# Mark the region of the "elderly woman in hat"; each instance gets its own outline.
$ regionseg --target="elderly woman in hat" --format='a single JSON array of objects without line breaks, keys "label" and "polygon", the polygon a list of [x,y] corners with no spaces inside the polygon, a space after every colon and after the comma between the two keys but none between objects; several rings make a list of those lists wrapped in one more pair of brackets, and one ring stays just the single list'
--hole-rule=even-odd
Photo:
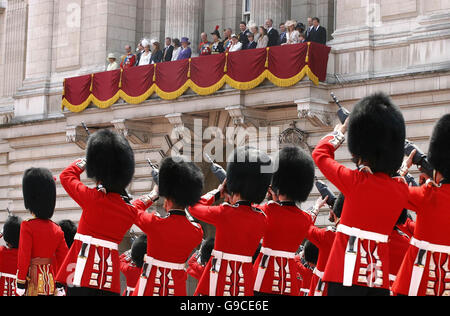
[{"label": "elderly woman in hat", "polygon": [[107,67],[107,71],[110,71],[119,69],[120,67],[119,63],[117,63],[117,59],[114,53],[110,53],[107,59],[109,63]]},{"label": "elderly woman in hat", "polygon": [[183,37],[181,40],[182,49],[181,52],[180,52],[177,60],[182,60],[191,58],[192,52],[190,45],[189,39],[187,37]]},{"label": "elderly woman in hat", "polygon": [[290,20],[285,23],[287,30],[286,38],[287,36],[287,42],[284,44],[282,45],[291,44],[296,44],[300,43],[300,39],[299,38],[300,34],[299,31],[296,30],[297,24],[297,22],[292,20]]}]

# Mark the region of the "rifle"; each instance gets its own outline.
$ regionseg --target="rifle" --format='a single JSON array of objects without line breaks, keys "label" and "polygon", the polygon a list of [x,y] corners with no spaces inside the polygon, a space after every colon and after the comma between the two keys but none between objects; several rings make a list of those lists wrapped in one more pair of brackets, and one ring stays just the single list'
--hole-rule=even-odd
[{"label": "rifle", "polygon": [[350,115],[350,111],[349,111],[341,105],[339,100],[334,93],[331,93],[331,96],[336,104],[338,105],[339,109],[337,113],[340,121],[344,125],[346,121]]},{"label": "rifle", "polygon": [[221,184],[224,182],[227,177],[226,171],[219,165],[215,163],[213,159],[207,154],[205,154],[207,161],[211,163],[211,170],[213,173],[217,178]]},{"label": "rifle", "polygon": [[9,217],[13,216],[12,212],[10,210],[8,206],[6,209],[6,210],[8,214],[8,218]]},{"label": "rifle", "polygon": [[[413,158],[413,163],[421,168],[421,171],[425,173],[430,177],[433,178],[434,169],[428,161],[427,156],[415,145],[411,141],[406,140],[405,145],[405,156],[409,156],[414,150],[418,150]],[[339,100],[334,93],[331,93],[332,98],[339,108],[338,113],[338,117],[343,125],[351,113],[341,105]]]},{"label": "rifle", "polygon": [[413,176],[412,177],[409,173],[404,176],[406,177],[404,177],[408,185],[413,187],[417,187],[419,186],[415,180]]},{"label": "rifle", "polygon": [[151,160],[149,159],[147,159],[148,164],[149,164],[152,169],[152,170],[151,174],[154,182],[158,185],[159,183],[159,170],[157,166],[153,164]]},{"label": "rifle", "polygon": [[81,124],[84,129],[86,132],[88,136],[88,137],[92,135],[91,134],[88,128],[84,122],[81,123]]},{"label": "rifle", "polygon": [[320,193],[323,199],[327,198],[328,196],[327,203],[331,208],[333,208],[336,200],[337,199],[335,195],[324,182],[320,181],[317,177],[315,177],[316,183],[316,187]]},{"label": "rifle", "polygon": [[429,162],[427,156],[413,143],[408,140],[406,140],[405,147],[405,155],[408,156],[416,149],[416,153],[413,158],[413,164],[414,164],[420,167],[421,171],[428,175],[432,179],[434,174],[434,169]]}]

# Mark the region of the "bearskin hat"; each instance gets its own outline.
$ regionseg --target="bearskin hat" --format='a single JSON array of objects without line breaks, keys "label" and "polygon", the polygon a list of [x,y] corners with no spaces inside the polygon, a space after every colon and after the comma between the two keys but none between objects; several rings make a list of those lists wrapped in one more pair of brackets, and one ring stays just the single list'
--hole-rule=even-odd
[{"label": "bearskin hat", "polygon": [[337,216],[335,217],[341,218],[344,205],[345,199],[345,197],[341,192],[335,202],[334,206],[333,207],[333,213]]},{"label": "bearskin hat", "polygon": [[349,149],[355,159],[361,159],[364,163],[368,164],[374,173],[381,172],[392,176],[397,172],[403,162],[404,154],[404,147],[406,135],[406,130],[404,118],[399,108],[393,104],[390,98],[381,92],[362,99],[356,106],[350,117],[348,141]]},{"label": "bearskin hat", "polygon": [[315,173],[315,167],[311,156],[299,147],[295,146],[289,146],[284,148],[280,151],[277,159],[278,163],[278,170],[274,173],[272,181],[272,187],[275,192],[279,194],[284,195],[295,201],[302,202],[306,201],[313,188]]},{"label": "bearskin hat", "polygon": [[215,245],[215,240],[214,238],[210,238],[202,242],[200,253],[200,260],[202,265],[206,265],[209,261],[211,257],[211,255]]},{"label": "bearskin hat", "polygon": [[67,245],[69,249],[70,249],[74,241],[74,238],[77,232],[77,227],[75,223],[69,220],[63,220],[58,223],[64,233],[64,237]]},{"label": "bearskin hat", "polygon": [[202,194],[203,188],[204,177],[202,172],[198,166],[191,162],[187,162],[184,157],[177,157],[175,158],[169,157],[164,159],[161,165],[159,176],[159,195],[173,201],[177,206],[182,207],[194,206],[200,199]]},{"label": "bearskin hat", "polygon": [[147,251],[147,235],[142,235],[135,240],[132,245],[131,252],[131,258],[132,260],[138,268],[142,267],[144,263],[144,256],[146,255]]},{"label": "bearskin hat", "polygon": [[269,170],[271,167],[271,159],[267,154],[251,147],[243,147],[237,148],[231,156],[227,168],[227,190],[230,194],[239,193],[243,199],[249,202],[259,204],[264,200],[272,179],[272,174]]},{"label": "bearskin hat", "polygon": [[441,173],[446,180],[450,180],[450,117],[450,113],[441,118],[435,127],[432,136],[430,144],[429,153],[429,161],[435,170]]},{"label": "bearskin hat", "polygon": [[304,249],[304,258],[307,263],[310,263],[317,264],[319,254],[319,250],[314,244],[309,241],[308,240],[305,244]]},{"label": "bearskin hat", "polygon": [[15,216],[10,216],[4,225],[3,230],[3,238],[5,241],[11,248],[16,249],[19,247],[20,233],[20,229],[22,221],[23,220],[19,217]]},{"label": "bearskin hat", "polygon": [[32,212],[37,218],[45,220],[50,219],[53,217],[56,201],[56,183],[51,173],[48,169],[34,168],[26,170],[23,177],[22,186],[25,208]]},{"label": "bearskin hat", "polygon": [[135,162],[133,150],[127,140],[122,136],[108,129],[104,129],[97,132],[89,138],[86,156],[87,162],[86,169],[88,177],[102,184],[107,191],[113,193],[124,194],[126,188],[132,180],[135,170]]}]

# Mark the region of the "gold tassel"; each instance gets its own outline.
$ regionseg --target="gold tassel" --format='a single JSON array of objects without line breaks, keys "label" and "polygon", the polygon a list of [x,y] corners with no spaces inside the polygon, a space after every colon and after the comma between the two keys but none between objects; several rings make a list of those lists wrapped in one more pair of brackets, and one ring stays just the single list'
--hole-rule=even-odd
[{"label": "gold tassel", "polygon": [[120,74],[119,89],[123,88],[122,87],[122,80],[123,70],[122,68]]},{"label": "gold tassel", "polygon": [[307,43],[308,47],[307,54],[305,62],[308,63],[309,63],[309,54],[311,42],[309,42]]},{"label": "gold tassel", "polygon": [[227,67],[228,59],[228,53],[229,55],[228,51],[225,56],[226,56],[225,64],[224,69],[224,73],[227,73],[227,69],[228,71]]},{"label": "gold tassel", "polygon": [[270,67],[269,66],[269,53],[270,47],[267,47],[266,51],[267,50],[266,58],[265,67],[266,68]]},{"label": "gold tassel", "polygon": [[93,90],[94,75],[93,73],[91,76],[91,79],[90,92],[94,91]]},{"label": "gold tassel", "polygon": [[154,64],[154,68],[153,81],[154,83],[156,80],[156,74],[157,64]]},{"label": "gold tassel", "polygon": [[189,58],[189,66],[187,76],[187,78],[190,78],[191,76],[191,58]]}]

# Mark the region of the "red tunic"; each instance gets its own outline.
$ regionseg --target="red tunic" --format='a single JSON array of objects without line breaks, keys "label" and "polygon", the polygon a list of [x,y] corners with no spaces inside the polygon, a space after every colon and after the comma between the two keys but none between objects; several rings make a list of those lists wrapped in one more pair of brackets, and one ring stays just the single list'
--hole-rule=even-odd
[{"label": "red tunic", "polygon": [[[432,187],[426,186],[410,188],[410,209],[417,213],[417,218],[414,239],[436,245],[450,247],[450,235],[448,231],[450,224],[450,211],[449,207],[450,195],[450,184],[445,184],[440,187]],[[419,296],[450,296],[450,254],[431,250],[426,252],[423,258],[424,267],[423,274],[417,294]],[[409,295],[414,266],[418,258],[419,249],[415,246],[411,245],[408,251],[393,288],[395,294]]]},{"label": "red tunic", "polygon": [[409,218],[408,218],[405,224],[397,226],[400,230],[410,238],[414,235],[416,224],[414,221]]},{"label": "red tunic", "polygon": [[320,229],[314,226],[311,226],[308,234],[307,239],[315,245],[319,250],[319,255],[317,264],[316,268],[317,272],[312,276],[311,285],[310,289],[309,296],[320,296],[315,291],[321,291],[321,296],[327,296],[328,288],[326,283],[322,283],[322,289],[319,289],[318,286],[321,279],[317,274],[324,273],[326,268],[332,247],[336,236],[336,232],[334,227],[329,227],[325,229]]},{"label": "red tunic", "polygon": [[198,254],[196,253],[192,255],[188,262],[188,266],[187,273],[192,277],[198,280],[200,280],[201,277],[205,270],[205,266],[201,265],[198,261]]},{"label": "red tunic", "polygon": [[404,234],[395,228],[390,236],[389,241],[390,267],[390,282],[392,287],[398,273],[403,262],[410,245],[410,239]]},{"label": "red tunic", "polygon": [[22,283],[28,281],[27,296],[48,295],[54,295],[55,291],[55,277],[58,267],[60,267],[68,251],[63,232],[59,226],[50,220],[34,219],[30,219],[21,223],[18,259],[18,263],[17,282]]},{"label": "red tunic", "polygon": [[[67,192],[83,210],[78,227],[77,233],[84,236],[88,236],[115,244],[120,244],[124,236],[136,220],[137,208],[125,202],[119,194],[113,193],[106,194],[95,189],[90,189],[81,182],[80,177],[84,171],[74,163],[64,170],[60,176],[61,183]],[[120,294],[120,265],[119,254],[117,250],[92,244],[87,254],[87,259],[80,285],[82,287],[107,291]],[[57,281],[63,284],[72,285],[78,257],[83,243],[79,240],[75,240],[57,276]]]},{"label": "red tunic", "polygon": [[[225,203],[219,206],[211,206],[214,202],[214,198],[213,194],[208,194],[201,199],[200,203],[190,209],[190,213],[196,218],[200,220],[213,225],[216,227],[215,245],[214,251],[226,254],[250,258],[250,262],[246,262],[230,260],[225,259],[221,260],[220,269],[217,273],[217,285],[213,287],[216,291],[215,296],[253,296],[254,292],[253,288],[255,279],[251,259],[258,247],[265,232],[266,226],[266,215],[261,211],[252,207],[249,203],[239,203],[233,206]],[[212,262],[216,260],[214,253],[208,263],[202,276],[196,291],[196,295],[215,295],[210,290],[210,279],[212,266]]]},{"label": "red tunic", "polygon": [[[408,188],[402,179],[394,179],[383,173],[374,174],[349,169],[334,160],[334,153],[342,138],[334,134],[325,137],[317,146],[313,153],[313,157],[316,164],[322,172],[346,197],[341,219],[336,238],[330,254],[329,263],[325,270],[324,281],[348,285],[353,285],[378,288],[389,289],[389,249],[387,241],[402,211],[408,204]],[[339,231],[347,227],[352,229],[352,234],[365,236],[351,240],[349,235]],[[346,257],[347,247],[349,251],[346,264]],[[354,270],[349,263],[354,263]],[[346,274],[350,279],[345,279]],[[355,232],[355,228],[361,231]]]},{"label": "red tunic", "polygon": [[[293,204],[285,205],[281,205],[275,202],[271,202],[259,208],[267,215],[267,228],[264,236],[262,248],[269,249],[274,251],[292,253],[292,258],[266,255],[260,252],[257,260],[254,265],[254,274],[256,278],[255,291],[264,293],[280,295],[298,296],[300,288],[300,283],[297,278],[297,266],[294,261],[294,257],[299,247],[304,240],[312,223],[312,219],[310,215],[301,210]],[[258,274],[260,271],[261,260],[266,267],[263,279],[258,282]]]},{"label": "red tunic", "polygon": [[123,57],[120,65],[121,69],[127,69],[135,66],[136,62],[136,57],[135,55],[130,53],[129,55]]},{"label": "red tunic", "polygon": [[313,271],[311,268],[307,267],[304,266],[299,256],[296,256],[294,260],[297,266],[297,277],[300,283],[300,289],[298,293],[298,296],[308,296],[309,294],[309,289],[310,289],[313,276]]},{"label": "red tunic", "polygon": [[134,264],[129,256],[125,253],[120,256],[120,269],[124,277],[125,275],[127,288],[122,295],[123,296],[132,296],[136,285],[139,279],[141,272],[141,268],[139,268]]},{"label": "red tunic", "polygon": [[0,249],[0,296],[15,296],[15,288],[17,268],[18,254],[18,249],[12,249],[2,246]]},{"label": "red tunic", "polygon": [[[150,214],[145,212],[139,212],[136,224],[149,238],[147,249],[147,256],[158,261],[180,265],[184,265],[193,251],[202,241],[203,231],[200,225],[192,222],[188,219],[184,211],[170,211],[166,217],[161,217],[155,213]],[[159,266],[155,263],[148,273],[148,278],[143,296],[187,296],[186,289],[187,274],[185,270],[167,268]],[[143,279],[140,277],[133,296],[138,296],[138,290]]]}]

